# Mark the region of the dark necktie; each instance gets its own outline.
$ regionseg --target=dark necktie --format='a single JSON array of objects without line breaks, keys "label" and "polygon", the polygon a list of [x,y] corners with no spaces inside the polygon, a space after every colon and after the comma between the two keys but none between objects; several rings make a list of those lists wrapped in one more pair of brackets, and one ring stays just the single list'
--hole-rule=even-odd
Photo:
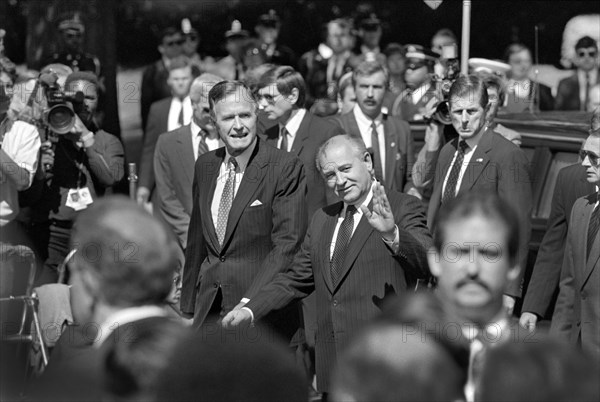
[{"label": "dark necktie", "polygon": [[288,150],[288,132],[284,125],[280,131],[281,141],[279,149],[283,150],[287,152]]},{"label": "dark necktie", "polygon": [[231,208],[234,197],[235,185],[235,174],[237,166],[237,162],[234,157],[230,157],[228,163],[228,175],[219,204],[218,215],[216,230],[218,240],[220,245],[222,246],[224,240],[229,212]]},{"label": "dark necktie", "polygon": [[600,205],[597,205],[592,214],[590,220],[588,232],[587,245],[587,257],[589,257],[591,251],[597,236],[600,226]]},{"label": "dark necktie", "polygon": [[330,264],[332,283],[334,287],[337,285],[341,273],[342,267],[354,226],[354,214],[356,211],[356,207],[352,205],[348,205],[346,211],[345,217],[340,226],[338,231],[333,254]]},{"label": "dark necktie", "polygon": [[451,169],[442,198],[442,204],[448,201],[456,196],[456,191],[461,168],[463,164],[465,153],[469,146],[464,140],[460,140],[458,145],[457,154],[455,161]]},{"label": "dark necktie", "polygon": [[205,140],[205,136],[203,131],[199,131],[198,135],[199,137],[198,149],[196,150],[198,151],[197,155],[198,157],[207,152],[208,152],[208,147]]},{"label": "dark necktie", "polygon": [[179,126],[183,126],[184,122],[184,108],[183,103],[182,101],[180,112],[178,118],[178,122]]},{"label": "dark necktie", "polygon": [[381,183],[383,183],[383,170],[382,163],[380,155],[380,148],[379,143],[378,134],[375,121],[372,121],[371,128],[371,143],[373,151],[372,153],[373,159],[373,165],[376,179]]},{"label": "dark necktie", "polygon": [[584,103],[580,106],[582,111],[587,111],[587,107],[589,102],[590,84],[590,76],[588,71],[585,75],[585,81],[586,79],[585,85]]}]

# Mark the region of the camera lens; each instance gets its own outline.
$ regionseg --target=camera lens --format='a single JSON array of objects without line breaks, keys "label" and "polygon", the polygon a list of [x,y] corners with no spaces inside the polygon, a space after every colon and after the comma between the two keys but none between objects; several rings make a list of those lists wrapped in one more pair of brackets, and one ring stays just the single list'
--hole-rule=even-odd
[{"label": "camera lens", "polygon": [[74,124],[75,120],[74,118],[75,114],[71,107],[65,104],[60,104],[52,107],[48,114],[48,124],[52,131],[58,134],[65,134],[69,132],[72,128]]}]

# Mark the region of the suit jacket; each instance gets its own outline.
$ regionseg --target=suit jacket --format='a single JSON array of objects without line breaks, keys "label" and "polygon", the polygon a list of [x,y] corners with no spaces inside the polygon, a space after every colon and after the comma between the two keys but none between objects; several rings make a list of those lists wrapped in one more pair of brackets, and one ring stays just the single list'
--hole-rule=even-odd
[{"label": "suit jacket", "polygon": [[319,391],[328,391],[330,376],[338,356],[355,334],[374,317],[380,313],[383,299],[392,294],[410,291],[407,287],[406,275],[427,276],[426,250],[432,243],[420,201],[414,197],[388,190],[387,195],[399,229],[400,247],[398,254],[392,252],[363,216],[350,241],[338,284],[334,287],[331,280],[330,261],[330,246],[339,214],[343,208],[343,203],[339,202],[317,211],[313,217],[300,251],[296,256],[292,268],[260,291],[247,305],[253,312],[256,319],[260,319],[270,311],[279,309],[296,299],[304,297],[315,291],[317,300],[316,366]]},{"label": "suit jacket", "polygon": [[[458,194],[470,191],[489,191],[497,193],[500,197],[513,206],[519,214],[520,222],[520,235],[519,258],[521,265],[521,275],[508,290],[507,294],[516,297],[521,297],[521,281],[526,265],[528,253],[528,245],[531,233],[532,191],[528,160],[524,152],[514,144],[498,134],[488,129],[482,136],[466,170]],[[428,209],[428,220],[429,226],[433,231],[434,221],[441,204],[443,182],[451,165],[458,143],[458,137],[444,146],[440,152],[437,165],[432,194]]]},{"label": "suit jacket", "polygon": [[154,155],[154,168],[156,183],[156,198],[162,218],[166,221],[178,238],[181,247],[185,250],[187,243],[188,228],[192,211],[192,190],[195,162],[190,124],[159,136]]},{"label": "suit jacket", "polygon": [[340,76],[335,78],[335,83],[331,85],[327,81],[327,71],[329,59],[321,56],[316,48],[302,55],[298,66],[298,70],[305,79],[307,88],[307,108],[310,108],[317,99],[327,99],[335,101],[337,94],[337,82],[342,75],[347,72],[352,71],[352,67],[350,63],[350,57],[346,61]]},{"label": "suit jacket", "polygon": [[[291,148],[291,153],[297,156],[303,162],[305,171],[307,187],[307,193],[306,206],[308,219],[311,218],[315,211],[337,200],[334,194],[327,187],[319,171],[316,167],[315,159],[318,148],[328,139],[342,132],[341,128],[334,124],[307,111],[300,125]],[[279,136],[279,125],[275,125],[266,130],[263,137],[268,144],[277,147],[277,143]]]},{"label": "suit jacket", "polygon": [[155,178],[153,166],[153,162],[155,147],[160,134],[167,132],[168,124],[168,117],[172,99],[173,98],[169,97],[158,101],[152,104],[143,140],[142,153],[140,158],[139,175],[139,180],[138,185],[141,187],[147,187],[152,192],[155,185]]},{"label": "suit jacket", "polygon": [[[506,94],[507,98],[506,105],[502,107],[502,111],[509,113],[519,113],[528,111],[532,103],[535,111],[546,111],[554,109],[554,99],[550,88],[545,85],[531,81],[531,85],[528,89],[528,97],[524,99],[517,98],[513,91]],[[537,102],[537,95],[536,90],[539,90],[539,106]]]},{"label": "suit jacket", "polygon": [[[408,123],[395,116],[384,115],[383,121],[384,127],[384,134],[386,146],[385,165],[383,168],[385,176],[385,187],[399,191],[407,191],[413,186],[412,181],[412,168],[415,162],[415,156],[413,140]],[[353,110],[347,113],[335,118],[335,120],[345,132],[350,135],[362,138],[359,128],[354,115]],[[379,150],[372,150],[375,153]]]},{"label": "suit jacket", "polygon": [[[581,110],[581,103],[579,95],[580,88],[577,71],[576,70],[572,76],[562,79],[559,83],[555,100],[555,110]],[[599,74],[600,76],[600,69]]]},{"label": "suit jacket", "polygon": [[[278,273],[287,270],[300,246],[306,230],[307,222],[304,201],[306,194],[304,167],[298,158],[286,152],[276,149],[258,140],[230,210],[223,246],[219,246],[211,212],[211,207],[219,169],[226,155],[224,147],[201,155],[196,162],[193,189],[193,207],[189,229],[183,277],[181,308],[184,313],[194,313],[194,324],[197,328],[203,324],[220,288],[222,295],[221,311],[230,312],[244,297],[251,298]],[[292,305],[267,317],[266,321],[285,338],[290,339],[298,327],[300,319],[298,305]],[[261,205],[250,206],[257,200],[261,201]]]},{"label": "suit jacket", "polygon": [[161,59],[145,68],[143,73],[141,87],[141,104],[142,128],[146,128],[151,105],[157,101],[171,96],[171,90],[167,83],[169,73],[162,59]]},{"label": "suit jacket", "polygon": [[559,293],[551,325],[551,333],[567,340],[573,344],[580,343],[584,351],[591,354],[596,362],[600,362],[600,240],[597,235],[588,258],[587,255],[587,238],[591,215],[597,200],[597,192],[576,200],[571,213],[571,219],[572,225],[569,226],[564,259],[561,272]]},{"label": "suit jacket", "polygon": [[553,301],[557,294],[561,268],[563,260],[568,228],[570,224],[571,212],[573,205],[577,199],[587,194],[594,192],[594,186],[586,180],[586,169],[579,163],[561,169],[558,175],[552,200],[552,204],[545,235],[540,246],[537,258],[525,296],[522,311],[527,312],[532,312],[542,317],[549,313],[551,316],[553,308]]}]

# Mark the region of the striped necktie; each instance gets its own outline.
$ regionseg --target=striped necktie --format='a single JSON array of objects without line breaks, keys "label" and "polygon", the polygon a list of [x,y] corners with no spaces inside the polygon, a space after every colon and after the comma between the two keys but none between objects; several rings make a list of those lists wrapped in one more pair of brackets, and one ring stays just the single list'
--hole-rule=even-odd
[{"label": "striped necktie", "polygon": [[235,177],[236,169],[238,165],[236,159],[230,156],[228,163],[228,175],[219,204],[218,215],[216,230],[217,237],[220,245],[223,246],[224,237],[226,232],[228,217],[235,195]]},{"label": "striped necktie", "polygon": [[451,169],[442,198],[442,204],[448,201],[456,196],[456,192],[461,168],[463,164],[465,153],[469,146],[464,140],[460,140],[458,145],[457,154],[455,161]]}]

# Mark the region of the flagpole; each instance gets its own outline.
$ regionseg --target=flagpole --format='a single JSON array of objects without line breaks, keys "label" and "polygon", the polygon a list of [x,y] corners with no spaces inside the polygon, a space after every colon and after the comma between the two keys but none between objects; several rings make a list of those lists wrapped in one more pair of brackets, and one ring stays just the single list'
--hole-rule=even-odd
[{"label": "flagpole", "polygon": [[470,46],[470,31],[471,9],[471,0],[463,0],[462,28],[461,49],[461,73],[466,75],[468,72],[469,46]]}]

